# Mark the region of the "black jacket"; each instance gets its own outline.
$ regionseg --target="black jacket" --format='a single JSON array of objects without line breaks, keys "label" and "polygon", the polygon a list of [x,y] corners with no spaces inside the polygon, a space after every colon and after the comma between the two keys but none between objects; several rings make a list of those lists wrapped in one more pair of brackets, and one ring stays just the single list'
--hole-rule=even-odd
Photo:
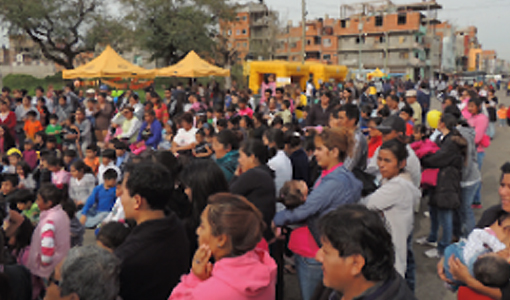
[{"label": "black jacket", "polygon": [[306,122],[307,126],[320,126],[318,125],[324,126],[328,125],[330,115],[333,110],[333,105],[329,105],[328,109],[323,109],[320,103],[319,103],[312,105],[308,114],[307,120]]},{"label": "black jacket", "polygon": [[264,233],[264,238],[269,242],[274,236],[274,235],[271,229],[271,224],[275,214],[276,204],[276,190],[274,182],[274,172],[266,165],[262,165],[251,169],[237,177],[233,177],[230,183],[230,191],[231,193],[243,196],[260,210],[262,214],[267,227]]},{"label": "black jacket", "polygon": [[461,188],[460,183],[462,176],[462,169],[464,165],[464,160],[462,148],[467,146],[467,141],[461,136],[456,136],[451,133],[444,137],[440,144],[441,149],[434,154],[426,156],[421,160],[422,167],[427,168],[439,168],[436,186],[429,200],[429,205],[442,209],[455,209],[459,207],[461,202]]},{"label": "black jacket", "polygon": [[160,300],[167,300],[175,286],[179,283],[181,275],[188,273],[189,269],[189,246],[184,227],[175,214],[171,213],[168,217],[158,220],[147,221],[135,227],[122,245],[115,250],[115,254],[121,259],[120,287],[120,295],[123,300],[139,300],[143,299]]},{"label": "black jacket", "polygon": [[[405,280],[400,275],[395,272],[394,276],[383,284],[365,291],[367,293],[353,299],[357,300],[417,300],[409,288]],[[315,291],[312,297],[313,300],[338,300],[342,299],[342,295],[330,288],[326,288],[321,284]]]},{"label": "black jacket", "polygon": [[309,169],[309,162],[308,157],[305,151],[301,148],[300,149],[292,153],[289,157],[291,161],[292,165],[292,171],[293,169],[292,178],[294,180],[301,180],[306,181],[307,185],[310,180]]}]

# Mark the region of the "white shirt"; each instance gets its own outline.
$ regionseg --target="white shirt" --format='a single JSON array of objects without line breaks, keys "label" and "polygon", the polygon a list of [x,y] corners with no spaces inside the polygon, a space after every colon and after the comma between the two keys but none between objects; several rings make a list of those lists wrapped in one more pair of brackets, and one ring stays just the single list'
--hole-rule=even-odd
[{"label": "white shirt", "polygon": [[186,146],[196,142],[196,137],[195,137],[197,130],[196,128],[192,128],[188,131],[187,132],[184,128],[180,128],[177,132],[176,136],[174,137],[173,141],[177,143],[178,146]]},{"label": "white shirt", "polygon": [[268,161],[267,165],[275,172],[275,179],[274,179],[276,190],[276,196],[278,196],[281,189],[286,181],[292,180],[292,164],[290,160],[283,150],[278,150],[276,155]]}]

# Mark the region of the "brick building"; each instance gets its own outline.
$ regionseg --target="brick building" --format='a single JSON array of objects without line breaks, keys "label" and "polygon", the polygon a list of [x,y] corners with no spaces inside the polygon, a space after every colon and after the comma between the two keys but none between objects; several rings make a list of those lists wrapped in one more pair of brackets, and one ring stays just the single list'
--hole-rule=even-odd
[{"label": "brick building", "polygon": [[[335,19],[327,17],[305,22],[306,32],[305,55],[307,60],[316,60],[328,63],[347,65],[353,72],[362,69],[386,68],[390,73],[399,73],[408,75],[413,78],[431,76],[436,72],[440,71],[441,59],[441,36],[435,34],[435,26],[441,23],[436,19],[438,9],[443,8],[434,1],[402,5],[393,4],[390,0],[377,2],[363,3],[341,6],[341,19]],[[288,25],[283,34],[279,37],[275,57],[281,59],[292,61],[300,61],[302,50],[301,40],[302,34],[302,23],[297,26]]]},{"label": "brick building", "polygon": [[223,36],[228,42],[227,48],[236,50],[238,60],[243,60],[248,56],[257,59],[273,59],[274,49],[276,45],[275,41],[276,37],[279,33],[278,14],[270,9],[262,1],[258,3],[250,2],[238,7],[236,16],[234,21],[230,22],[220,22],[220,29]]}]

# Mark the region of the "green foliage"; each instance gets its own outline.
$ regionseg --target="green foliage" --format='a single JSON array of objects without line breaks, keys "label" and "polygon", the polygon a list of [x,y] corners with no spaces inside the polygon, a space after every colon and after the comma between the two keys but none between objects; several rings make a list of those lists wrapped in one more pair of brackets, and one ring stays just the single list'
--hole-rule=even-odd
[{"label": "green foliage", "polygon": [[27,89],[30,94],[34,94],[36,87],[41,86],[46,89],[50,84],[56,89],[61,89],[65,86],[65,82],[62,78],[62,73],[60,72],[54,75],[46,77],[42,79],[37,78],[30,75],[18,74],[9,74],[3,78],[3,86],[11,87],[11,90],[18,89]]},{"label": "green foliage", "polygon": [[78,54],[91,49],[87,48],[86,35],[87,30],[100,21],[102,15],[101,10],[103,4],[103,0],[0,0],[0,17],[2,21],[9,25],[9,30],[11,34],[22,34],[28,36],[33,42],[39,46],[44,56],[48,59],[58,64],[67,68],[72,68],[74,59]]},{"label": "green foliage", "polygon": [[231,18],[233,14],[232,7],[224,0],[193,0],[189,1],[175,0],[121,0],[131,12],[126,17],[126,21],[130,22],[136,30],[136,36],[141,46],[153,54],[153,59],[162,59],[167,66],[176,62],[192,49],[198,52],[211,52],[215,46],[216,30],[219,18]]}]

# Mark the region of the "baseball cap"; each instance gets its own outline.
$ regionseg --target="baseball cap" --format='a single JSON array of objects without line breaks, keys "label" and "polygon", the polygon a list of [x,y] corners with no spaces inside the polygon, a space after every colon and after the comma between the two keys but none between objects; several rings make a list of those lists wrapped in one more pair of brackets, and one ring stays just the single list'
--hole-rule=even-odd
[{"label": "baseball cap", "polygon": [[91,88],[86,90],[86,94],[95,94],[95,90]]},{"label": "baseball cap", "polygon": [[405,133],[406,131],[406,124],[404,120],[398,116],[396,115],[392,115],[390,116],[384,120],[382,122],[377,128],[381,133],[385,134],[389,133],[394,130],[401,133]]},{"label": "baseball cap", "polygon": [[101,85],[100,88],[100,90],[108,91],[109,89],[107,85]]},{"label": "baseball cap", "polygon": [[416,90],[407,90],[405,96],[408,97],[416,97],[417,95],[417,94]]}]

